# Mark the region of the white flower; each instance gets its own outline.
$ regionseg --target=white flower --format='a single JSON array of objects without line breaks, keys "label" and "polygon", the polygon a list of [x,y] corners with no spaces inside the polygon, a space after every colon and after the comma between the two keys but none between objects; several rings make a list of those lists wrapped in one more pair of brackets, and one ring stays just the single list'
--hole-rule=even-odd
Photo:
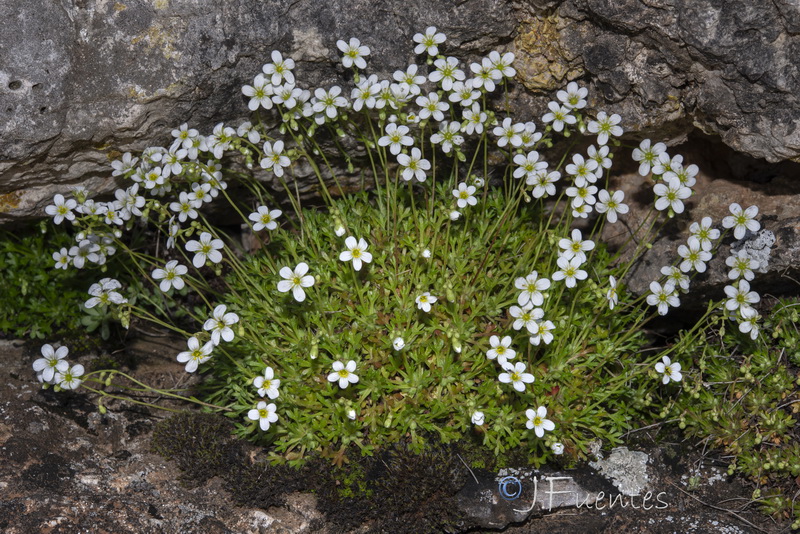
[{"label": "white flower", "polygon": [[577,121],[576,117],[570,114],[571,109],[552,101],[548,103],[549,110],[551,111],[542,116],[542,122],[547,123],[552,122],[552,129],[560,133],[564,128],[565,124],[575,124]]},{"label": "white flower", "polygon": [[426,259],[432,258],[431,257],[431,252],[429,249],[425,249],[421,252],[421,256]]},{"label": "white flower", "polygon": [[69,350],[65,345],[54,350],[51,344],[46,344],[41,347],[42,357],[33,362],[33,370],[40,374],[45,382],[53,383],[56,373],[64,373],[69,369],[69,364],[65,359],[68,354]]},{"label": "white flower", "polygon": [[363,238],[360,238],[357,243],[355,236],[348,236],[345,241],[346,250],[340,253],[339,259],[343,262],[352,261],[353,263],[353,268],[359,272],[362,266],[362,262],[369,263],[372,261],[372,254],[366,251],[368,244]]},{"label": "white flower", "polygon": [[260,72],[255,78],[252,85],[244,85],[241,92],[246,96],[251,98],[248,104],[249,111],[254,111],[261,107],[265,109],[271,109],[273,106],[272,96],[274,93],[272,84]]},{"label": "white flower", "polygon": [[262,397],[266,396],[270,399],[276,399],[279,395],[280,380],[275,378],[274,377],[274,370],[268,366],[264,371],[262,375],[256,377],[253,381],[253,385],[257,388],[258,395]]},{"label": "white flower", "polygon": [[601,178],[603,175],[604,169],[609,169],[612,164],[611,158],[608,155],[610,150],[608,146],[602,146],[598,149],[592,145],[587,148],[587,154],[589,158],[597,163],[597,167],[595,170],[595,174],[597,178]]},{"label": "white flower", "polygon": [[670,166],[670,170],[663,174],[664,179],[674,177],[678,179],[680,183],[688,187],[693,187],[696,183],[696,176],[699,171],[697,165],[692,164],[685,168],[683,166],[681,162],[675,162]]},{"label": "white flower", "polygon": [[513,147],[518,147],[522,145],[522,139],[519,134],[525,130],[525,125],[520,123],[512,123],[512,119],[507,117],[503,121],[501,125],[494,128],[493,130],[493,134],[498,137],[497,145],[500,147],[504,147],[509,144]]},{"label": "white flower", "polygon": [[609,305],[609,309],[613,310],[616,305],[617,305],[618,301],[617,284],[615,276],[609,276],[609,285],[610,287],[606,295],[607,300]]},{"label": "white flower", "polygon": [[572,163],[566,165],[565,169],[567,173],[574,176],[574,182],[576,186],[581,187],[587,184],[586,182],[594,183],[597,179],[595,172],[598,167],[598,162],[592,159],[585,160],[583,156],[579,154],[574,154],[573,156]]},{"label": "white flower", "polygon": [[[112,161],[111,165],[114,170],[112,173],[112,176],[119,176],[124,175],[133,170],[135,166],[138,161],[138,158],[132,157],[131,153],[127,152],[123,154],[122,160],[118,160]],[[197,130],[191,130],[195,132]]]},{"label": "white flower", "polygon": [[452,86],[452,91],[448,98],[450,102],[459,103],[465,108],[474,105],[476,100],[480,97],[480,91],[475,88],[474,83],[472,79],[468,79],[463,82],[459,81],[454,82]]},{"label": "white flower", "polygon": [[200,207],[196,200],[189,199],[189,193],[185,192],[180,192],[178,201],[170,203],[169,209],[178,214],[178,218],[180,222],[185,222],[187,218],[194,219],[198,217],[197,207]]},{"label": "white flower", "polygon": [[651,294],[648,295],[646,300],[649,305],[658,307],[658,311],[659,315],[666,315],[670,306],[677,307],[680,305],[679,297],[675,294],[675,286],[671,281],[667,281],[663,287],[657,282],[653,281],[650,285]]},{"label": "white flower", "polygon": [[414,50],[415,54],[421,54],[424,52],[431,56],[438,56],[438,45],[443,43],[446,39],[445,33],[437,32],[436,26],[430,26],[425,30],[425,34],[417,33],[413,36],[413,41],[418,43]]},{"label": "white flower", "polygon": [[486,58],[482,58],[481,63],[471,63],[470,68],[474,75],[473,79],[473,84],[475,88],[483,87],[487,93],[494,91],[496,87],[495,82],[503,78],[502,73],[498,70],[490,59],[485,57]]},{"label": "white flower", "polygon": [[516,278],[514,284],[516,288],[522,290],[518,298],[518,305],[523,306],[530,304],[536,306],[541,306],[543,302],[543,296],[542,292],[548,289],[551,284],[550,280],[546,278],[539,278],[538,271],[533,271],[525,277]]},{"label": "white flower", "polygon": [[582,232],[578,229],[573,229],[571,233],[571,239],[564,238],[559,241],[558,246],[563,249],[563,253],[560,254],[567,259],[578,258],[580,264],[586,263],[586,256],[585,252],[595,249],[595,243],[591,240],[582,240]]},{"label": "white flower", "polygon": [[722,224],[724,228],[734,228],[734,236],[737,240],[743,238],[747,230],[754,232],[760,230],[760,223],[754,220],[755,217],[758,213],[758,208],[755,206],[750,206],[744,211],[738,203],[732,203],[729,208],[732,215],[724,217]]},{"label": "white flower", "polygon": [[119,189],[115,191],[115,195],[122,210],[128,213],[123,218],[128,219],[132,216],[141,217],[142,213],[141,209],[145,204],[145,198],[139,195],[138,196],[139,184],[137,183],[126,189]]},{"label": "white flower", "polygon": [[154,269],[152,273],[153,280],[161,280],[159,287],[162,292],[167,292],[173,287],[177,290],[182,289],[185,285],[185,281],[180,277],[188,273],[188,268],[179,264],[177,260],[171,260],[165,265],[164,269],[158,268]]},{"label": "white flower", "polygon": [[408,127],[404,125],[398,125],[395,123],[390,123],[386,125],[385,131],[386,135],[379,138],[378,143],[379,146],[389,146],[390,152],[394,155],[398,155],[404,146],[410,146],[413,144],[413,140],[411,136],[407,135],[409,131]]},{"label": "white flower", "polygon": [[346,365],[339,361],[335,361],[332,366],[333,372],[328,375],[327,379],[331,382],[338,382],[340,388],[343,389],[347,388],[350,383],[354,384],[359,381],[359,377],[354,374],[356,367],[356,362],[352,360],[349,360]]},{"label": "white flower", "polygon": [[747,308],[751,308],[753,304],[760,302],[760,296],[754,291],[750,291],[750,284],[745,280],[739,280],[736,287],[729,285],[725,286],[724,291],[728,298],[725,303],[725,308],[730,311],[738,310],[741,312]]},{"label": "white flower", "polygon": [[522,361],[515,364],[508,362],[503,362],[502,364],[503,368],[506,372],[501,373],[497,379],[502,383],[511,383],[516,391],[521,392],[525,392],[525,384],[532,383],[536,380],[533,375],[525,372],[525,365]]},{"label": "white flower", "polygon": [[429,73],[428,77],[429,81],[436,83],[441,81],[442,88],[446,91],[452,91],[455,82],[465,80],[465,73],[458,68],[458,62],[457,58],[451,57],[439,58],[434,61],[435,70]]},{"label": "white flower", "polygon": [[570,204],[574,208],[580,208],[586,205],[587,213],[591,211],[591,206],[596,203],[596,198],[594,195],[599,190],[596,186],[585,183],[582,185],[569,187],[565,190],[565,194],[572,199]]},{"label": "white flower", "polygon": [[431,169],[431,163],[426,159],[422,158],[422,154],[419,148],[413,147],[411,150],[411,155],[403,154],[398,154],[397,158],[398,162],[403,169],[401,175],[404,181],[409,181],[413,178],[420,182],[426,181],[426,171]]},{"label": "white flower", "polygon": [[199,240],[191,240],[186,243],[185,247],[187,251],[196,253],[193,259],[193,265],[199,269],[205,264],[207,260],[214,264],[222,262],[222,254],[218,251],[224,247],[222,240],[213,238],[211,234],[207,232],[202,232],[200,236]]},{"label": "white flower", "polygon": [[55,374],[53,382],[63,389],[68,390],[73,390],[79,387],[82,381],[79,377],[83,375],[85,371],[83,365],[77,364],[63,372],[59,371]]},{"label": "white flower", "polygon": [[295,79],[292,70],[295,66],[295,62],[290,58],[284,60],[281,53],[275,49],[271,53],[272,62],[262,66],[263,73],[270,76],[272,85],[276,86],[281,84],[284,81],[290,84],[295,84]]},{"label": "white flower", "polygon": [[433,296],[428,292],[424,292],[424,293],[416,297],[415,301],[419,309],[427,313],[431,312],[431,304],[435,303],[438,299],[437,297]]},{"label": "white flower", "polygon": [[349,409],[347,413],[347,417],[351,420],[355,420],[357,416],[356,411],[353,409]]},{"label": "white flower", "polygon": [[180,230],[180,225],[174,222],[174,217],[169,220],[168,225],[168,238],[166,244],[166,249],[171,249],[175,247],[175,240]]},{"label": "white flower", "polygon": [[694,221],[690,226],[690,231],[691,235],[699,240],[704,251],[705,250],[710,250],[713,246],[713,241],[719,238],[720,234],[719,230],[712,228],[712,219],[709,217],[704,217],[700,223]]},{"label": "white flower", "polygon": [[666,149],[666,145],[659,142],[651,147],[651,139],[646,139],[641,142],[639,147],[633,150],[632,159],[635,161],[640,163],[638,170],[639,174],[646,177],[650,172],[651,168],[657,161],[660,154],[665,153]]},{"label": "white flower", "polygon": [[656,184],[653,189],[657,197],[655,208],[660,211],[666,210],[667,208],[671,208],[673,212],[679,214],[684,211],[684,206],[682,200],[689,198],[692,194],[691,189],[682,185],[678,179],[674,177],[670,179]]},{"label": "white flower", "polygon": [[587,272],[580,269],[581,264],[583,263],[577,255],[569,259],[562,255],[558,257],[557,264],[560,270],[553,273],[552,278],[554,280],[565,280],[565,283],[568,288],[572,288],[576,286],[576,280],[585,280],[588,276]]},{"label": "white flower", "polygon": [[211,358],[211,353],[214,347],[213,341],[209,341],[201,347],[198,338],[192,335],[187,342],[189,351],[180,352],[177,356],[178,363],[186,363],[185,370],[190,373],[195,372],[200,364],[205,362]]},{"label": "white flower", "polygon": [[444,112],[449,109],[449,105],[445,102],[440,101],[439,95],[434,91],[426,96],[418,96],[416,99],[416,104],[420,106],[419,118],[423,120],[430,117],[436,121],[440,121],[444,120]]},{"label": "white flower", "polygon": [[588,218],[588,214],[593,211],[591,204],[583,203],[578,206],[573,206],[572,214],[574,218],[580,218],[584,219]]},{"label": "white flower", "polygon": [[54,205],[50,205],[45,208],[45,212],[52,217],[55,224],[60,224],[64,219],[72,221],[76,218],[72,211],[77,207],[77,202],[73,199],[65,200],[62,194],[56,194],[53,199]]},{"label": "white flower", "polygon": [[658,155],[658,158],[654,161],[652,171],[656,175],[663,175],[671,171],[674,166],[682,165],[683,157],[682,155],[677,155],[671,158],[668,153],[663,152]]},{"label": "white flower", "polygon": [[279,275],[285,279],[277,283],[277,288],[280,292],[285,293],[291,291],[296,301],[301,302],[305,300],[305,295],[304,288],[313,286],[315,281],[314,277],[310,275],[306,275],[309,269],[307,263],[300,262],[293,271],[288,267],[280,268]]},{"label": "white flower", "polygon": [[443,153],[450,153],[453,146],[459,146],[464,143],[464,138],[458,134],[461,128],[461,124],[455,120],[450,122],[444,122],[440,123],[438,132],[431,135],[430,140],[432,144],[441,144]]},{"label": "white flower", "polygon": [[[237,135],[242,138],[247,138],[251,143],[256,144],[261,141],[261,136],[258,130],[253,126],[251,122],[245,120],[237,129]],[[204,175],[204,180],[208,175],[206,172]]]},{"label": "white flower", "polygon": [[449,219],[452,221],[456,221],[461,217],[461,213],[458,211],[454,210],[449,213]]},{"label": "white flower", "polygon": [[478,426],[482,426],[485,422],[485,416],[483,412],[479,411],[474,411],[471,417],[471,420],[472,424]]},{"label": "white flower", "polygon": [[219,344],[221,339],[227,342],[231,342],[234,338],[234,333],[230,326],[239,322],[239,316],[232,312],[227,312],[226,305],[218,305],[214,310],[211,318],[205,321],[203,329],[211,332],[211,339],[215,346]]},{"label": "white flower", "polygon": [[547,413],[547,409],[543,406],[539,406],[535,411],[532,409],[526,409],[526,415],[527,419],[526,426],[529,429],[533,429],[537,437],[542,438],[544,435],[545,431],[552,431],[555,429],[555,425],[551,420],[546,419]]},{"label": "white flower", "polygon": [[515,330],[519,330],[525,327],[530,333],[535,334],[539,332],[539,326],[536,321],[543,317],[544,311],[540,308],[535,308],[530,304],[521,307],[515,306],[509,307],[509,313],[515,320],[512,326]]},{"label": "white flower", "polygon": [[277,140],[274,144],[268,141],[265,142],[263,146],[264,157],[260,160],[260,166],[267,170],[272,170],[275,175],[279,177],[283,176],[284,172],[283,169],[291,165],[291,159],[287,156],[283,155],[284,145],[283,141]]},{"label": "white flower", "polygon": [[272,97],[272,101],[276,104],[282,105],[288,110],[293,110],[298,104],[298,102],[305,102],[310,96],[310,92],[295,87],[294,83],[287,83],[274,88],[274,94]]},{"label": "white flower", "polygon": [[532,147],[541,139],[543,134],[540,132],[536,132],[536,126],[534,122],[530,121],[525,123],[525,127],[524,131],[520,135],[522,142],[522,146],[526,148]]},{"label": "white flower", "polygon": [[503,77],[512,78],[516,75],[516,70],[511,66],[516,56],[511,52],[507,52],[502,55],[502,57],[498,51],[490,51],[488,58],[495,70],[501,73]]},{"label": "white flower", "polygon": [[453,196],[457,199],[457,204],[458,208],[463,209],[469,205],[473,206],[477,204],[477,199],[474,195],[476,188],[463,182],[458,184],[458,188],[452,191]]},{"label": "white flower", "polygon": [[88,292],[92,297],[85,302],[84,306],[87,308],[92,308],[98,305],[106,306],[110,304],[122,304],[128,302],[123,296],[114,290],[121,288],[121,284],[116,280],[108,278],[102,278],[99,283],[92,284]]},{"label": "white flower", "polygon": [[341,88],[338,86],[333,86],[327,91],[321,88],[317,88],[314,93],[316,100],[312,107],[313,111],[320,114],[324,113],[329,119],[336,119],[338,112],[338,108],[347,106],[347,100],[341,95]]},{"label": "white flower", "polygon": [[584,87],[579,87],[577,83],[573,81],[568,84],[565,90],[559,90],[556,95],[557,97],[564,105],[570,109],[581,109],[585,107],[587,103],[585,99],[588,94],[588,89]]},{"label": "white flower", "polygon": [[740,250],[734,255],[729,256],[726,260],[726,265],[732,269],[728,274],[729,279],[735,280],[741,277],[749,281],[753,279],[754,275],[753,271],[758,269],[760,265],[759,262],[750,257],[745,250]]},{"label": "white flower", "polygon": [[667,282],[671,282],[675,286],[680,287],[684,292],[689,290],[689,277],[682,272],[677,266],[663,266],[660,272],[668,278]]},{"label": "white flower", "polygon": [[71,256],[66,248],[62,247],[59,251],[53,253],[52,257],[55,262],[55,269],[62,269],[66,270],[71,262]]},{"label": "white flower", "polygon": [[402,350],[405,346],[405,342],[402,337],[396,337],[393,341],[393,346],[394,350],[398,351]]},{"label": "white flower", "polygon": [[367,109],[373,109],[376,104],[376,96],[381,92],[381,86],[377,81],[377,77],[373,74],[358,83],[351,93],[351,98],[353,101],[353,110],[360,111],[365,105]]},{"label": "white flower", "polygon": [[598,201],[595,207],[596,211],[600,213],[606,213],[606,216],[609,223],[616,223],[618,219],[618,214],[627,214],[630,208],[622,202],[624,198],[624,192],[619,190],[610,195],[607,190],[603,189],[598,192]]},{"label": "white flower", "polygon": [[276,412],[276,407],[275,403],[271,403],[267,404],[266,401],[259,401],[254,409],[249,410],[248,415],[247,413],[249,419],[255,421],[259,421],[259,425],[262,431],[267,431],[272,423],[274,423],[278,420],[278,416]]},{"label": "white flower", "polygon": [[592,121],[587,125],[587,129],[589,132],[598,134],[597,141],[599,145],[606,145],[608,141],[608,137],[611,135],[618,137],[623,134],[623,129],[618,125],[621,121],[621,117],[617,114],[613,114],[609,117],[606,112],[602,111],[598,113],[596,121]]},{"label": "white flower", "polygon": [[684,260],[680,265],[680,270],[684,272],[688,272],[693,269],[699,273],[705,272],[706,268],[705,262],[709,261],[712,256],[711,252],[703,249],[699,240],[692,235],[688,240],[688,245],[680,245],[678,248],[678,253]]},{"label": "white flower", "polygon": [[402,87],[407,94],[414,95],[418,95],[420,92],[420,85],[426,81],[425,77],[417,74],[418,68],[417,64],[412,64],[407,67],[406,72],[398,70],[393,73],[393,77]]},{"label": "white flower", "polygon": [[555,195],[556,189],[554,184],[559,180],[561,176],[560,172],[556,171],[548,172],[546,168],[543,168],[535,173],[534,177],[526,179],[526,184],[534,186],[532,193],[533,198],[543,198],[543,197]]},{"label": "white flower", "polygon": [[334,231],[334,232],[337,237],[339,237],[343,236],[346,232],[345,228],[341,226],[337,226]]},{"label": "white flower", "polygon": [[551,444],[551,448],[552,452],[556,455],[562,455],[564,451],[564,445],[559,442],[555,442]]},{"label": "white flower", "polygon": [[251,213],[247,218],[254,223],[253,228],[254,231],[259,231],[265,228],[269,230],[273,230],[277,228],[277,224],[274,220],[282,215],[282,211],[277,209],[270,210],[265,206],[259,206],[256,212]]},{"label": "white flower", "polygon": [[469,135],[476,134],[482,134],[484,130],[484,124],[487,119],[487,114],[483,111],[478,103],[473,103],[471,107],[465,108],[462,113],[463,119],[467,122],[463,129],[464,133]]},{"label": "white flower", "polygon": [[655,368],[657,372],[663,374],[662,381],[663,384],[667,384],[671,381],[679,382],[682,378],[682,374],[680,372],[681,368],[681,364],[676,362],[673,364],[668,356],[662,356],[662,362],[656,363]]},{"label": "white flower", "polygon": [[740,310],[740,318],[739,329],[741,333],[749,334],[752,340],[757,339],[759,331],[758,321],[760,320],[760,316],[754,308],[748,307]]},{"label": "white flower", "polygon": [[356,68],[365,69],[366,67],[365,56],[370,55],[370,50],[367,46],[361,45],[361,42],[356,38],[351,38],[348,43],[342,40],[337,41],[337,47],[343,54],[342,63],[345,68],[350,68],[355,64]]},{"label": "white flower", "polygon": [[513,171],[513,177],[518,179],[524,177],[526,178],[526,183],[530,183],[539,173],[547,168],[547,163],[543,161],[539,161],[539,155],[537,151],[530,151],[527,155],[521,154],[516,154],[513,159],[514,164],[519,165],[519,167]]},{"label": "white flower", "polygon": [[208,183],[194,183],[192,186],[192,192],[188,196],[188,200],[193,203],[194,206],[198,208],[202,206],[206,202],[211,202],[213,198],[210,192],[212,186]]},{"label": "white flower", "polygon": [[553,338],[552,330],[554,330],[555,326],[553,322],[549,320],[547,320],[537,323],[538,331],[539,332],[529,338],[529,342],[537,347],[540,343],[549,344],[552,342]]},{"label": "white flower", "polygon": [[509,359],[513,359],[517,353],[514,350],[510,348],[512,340],[510,336],[504,336],[502,339],[494,335],[490,337],[490,348],[486,353],[487,358],[492,359],[497,358],[500,365]]}]

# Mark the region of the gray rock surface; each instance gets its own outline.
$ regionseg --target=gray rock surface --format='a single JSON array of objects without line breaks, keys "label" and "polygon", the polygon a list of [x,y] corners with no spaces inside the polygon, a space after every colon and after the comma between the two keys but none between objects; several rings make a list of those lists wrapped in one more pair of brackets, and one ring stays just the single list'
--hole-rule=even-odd
[{"label": "gray rock surface", "polygon": [[743,0],[571,0],[562,1],[531,0],[526,2],[528,19],[541,26],[543,12],[555,13],[545,21],[556,27],[565,73],[584,72],[594,89],[595,99],[590,105],[612,105],[622,115],[626,129],[666,141],[683,139],[694,128],[720,137],[725,144],[740,152],[773,162],[797,158],[800,153],[800,108],[797,95],[800,88],[800,66],[796,59],[800,50],[800,5],[790,1],[754,2]]},{"label": "gray rock surface", "polygon": [[239,87],[252,79],[273,49],[281,49],[298,61],[297,73],[309,84],[329,84],[337,80],[335,39],[356,35],[372,48],[370,71],[385,74],[413,59],[411,35],[433,23],[448,35],[448,47],[462,57],[474,57],[495,48],[515,50],[520,76],[514,106],[529,117],[537,117],[555,89],[577,78],[592,88],[590,110],[614,107],[632,137],[651,137],[677,144],[695,129],[714,135],[739,152],[775,162],[800,156],[798,53],[800,49],[800,6],[785,0],[753,3],[742,0],[444,0],[439,2],[386,0],[280,1],[234,0],[222,3],[211,0],[81,0],[73,2],[35,2],[0,1],[0,14],[7,23],[0,28],[0,110],[0,222],[38,215],[54,193],[82,183],[101,193],[113,190],[108,163],[126,151],[138,152],[150,145],[166,143],[171,128],[185,121],[207,133],[217,121],[236,122],[248,115]]}]

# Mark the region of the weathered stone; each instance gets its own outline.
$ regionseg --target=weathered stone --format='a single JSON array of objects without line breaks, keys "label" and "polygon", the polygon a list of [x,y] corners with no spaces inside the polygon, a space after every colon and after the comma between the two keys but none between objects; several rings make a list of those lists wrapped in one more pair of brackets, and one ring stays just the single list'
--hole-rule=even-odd
[{"label": "weathered stone", "polygon": [[609,479],[622,494],[628,496],[639,496],[646,490],[651,489],[647,466],[650,457],[645,453],[640,451],[631,451],[626,447],[619,447],[612,450],[608,458],[599,458],[595,461],[589,462],[590,466]]},{"label": "weathered stone", "polygon": [[517,469],[501,469],[496,475],[484,472],[472,473],[472,477],[458,494],[459,508],[472,523],[484,528],[504,528],[510,524],[524,521],[531,516],[537,516],[568,508],[590,507],[600,498],[598,493],[581,485],[571,473],[525,468]]}]

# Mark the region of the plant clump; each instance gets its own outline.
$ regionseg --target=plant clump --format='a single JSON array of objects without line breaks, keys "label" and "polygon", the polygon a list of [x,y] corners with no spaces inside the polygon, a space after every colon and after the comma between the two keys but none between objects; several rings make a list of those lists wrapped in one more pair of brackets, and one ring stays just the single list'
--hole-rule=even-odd
[{"label": "plant clump", "polygon": [[[122,281],[106,276],[90,286],[85,307],[114,317],[125,329],[137,320],[175,331],[187,341],[175,359],[186,372],[203,375],[198,398],[167,390],[149,390],[202,405],[230,417],[237,435],[269,447],[271,461],[301,464],[315,454],[341,465],[353,449],[368,457],[401,442],[420,453],[429,434],[444,444],[460,439],[475,440],[494,455],[521,451],[535,466],[558,457],[585,458],[596,439],[614,446],[635,426],[652,422],[701,371],[687,347],[698,347],[709,321],[725,320],[759,343],[758,294],[750,289],[755,260],[738,255],[724,296],[673,345],[650,351],[643,329],[651,319],[671,313],[730,232],[738,240],[759,228],[756,207],[730,206],[731,216],[716,222],[706,217],[690,226],[691,234],[644,296],[625,291],[626,274],[668,220],[684,213],[699,168],[646,139],[635,147],[623,146],[620,115],[585,112],[588,91],[573,81],[558,94],[539,121],[513,118],[506,99],[515,74],[513,54],[496,52],[466,66],[447,54],[444,35],[430,27],[417,41],[422,61],[397,70],[389,80],[363,72],[371,50],[357,39],[339,42],[348,85],[302,89],[294,78],[292,61],[278,51],[243,91],[254,118],[235,127],[220,122],[207,136],[184,124],[172,130],[173,142],[113,161],[113,174],[126,182],[110,202],[95,201],[81,188],[68,199],[58,194],[48,212],[56,223],[74,226],[76,246],[62,249],[56,265],[85,270],[115,253],[130,274]],[[611,189],[612,161],[630,154],[642,175],[650,178],[654,203],[622,249],[610,249],[600,238],[605,226],[619,224],[629,211],[623,192]],[[84,389],[102,398],[117,395],[107,388],[122,382],[138,392],[149,388],[117,369],[90,371],[69,367],[53,346],[33,365],[45,387]],[[220,203],[240,217],[247,240],[214,226],[207,205]],[[304,204],[297,181],[304,171],[315,177],[325,210]],[[347,174],[360,174],[366,190],[346,195],[340,179]],[[151,246],[132,245],[125,232],[152,231]]]}]

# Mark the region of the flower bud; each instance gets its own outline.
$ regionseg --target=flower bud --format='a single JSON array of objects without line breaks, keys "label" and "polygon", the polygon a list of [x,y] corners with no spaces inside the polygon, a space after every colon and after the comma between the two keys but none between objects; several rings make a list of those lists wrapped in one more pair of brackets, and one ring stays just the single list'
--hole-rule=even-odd
[{"label": "flower bud", "polygon": [[479,411],[476,411],[472,414],[471,421],[474,425],[479,426],[483,425],[485,422],[485,416],[483,412]]}]

